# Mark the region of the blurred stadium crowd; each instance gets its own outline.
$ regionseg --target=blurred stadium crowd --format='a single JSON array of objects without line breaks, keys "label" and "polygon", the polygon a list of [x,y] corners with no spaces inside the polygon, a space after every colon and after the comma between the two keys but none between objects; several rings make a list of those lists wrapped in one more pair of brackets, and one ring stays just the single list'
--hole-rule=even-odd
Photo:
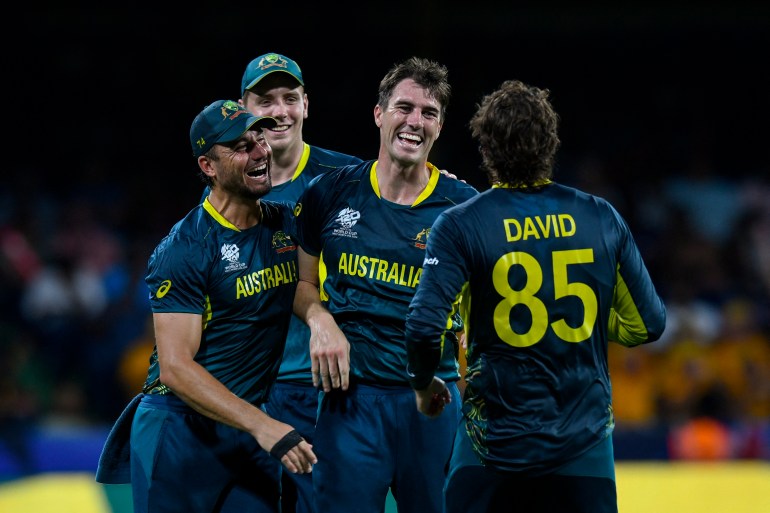
[{"label": "blurred stadium crowd", "polygon": [[[627,444],[617,450],[618,458],[656,457],[690,459],[770,458],[770,172],[738,177],[716,166],[706,152],[694,152],[688,165],[678,173],[654,177],[619,176],[615,167],[633,167],[631,162],[611,162],[599,156],[583,156],[561,163],[556,179],[609,199],[628,221],[669,311],[667,329],[661,341],[629,350],[612,343],[609,352],[616,418],[616,443]],[[144,269],[150,252],[171,225],[157,222],[133,201],[141,192],[99,179],[101,169],[86,171],[92,185],[62,196],[55,188],[36,186],[22,176],[0,191],[0,444],[23,460],[25,439],[30,426],[87,426],[112,424],[129,398],[141,389],[153,343]],[[181,217],[197,199],[195,191],[168,203],[169,220]],[[643,441],[652,437],[666,444],[645,454]]]}]

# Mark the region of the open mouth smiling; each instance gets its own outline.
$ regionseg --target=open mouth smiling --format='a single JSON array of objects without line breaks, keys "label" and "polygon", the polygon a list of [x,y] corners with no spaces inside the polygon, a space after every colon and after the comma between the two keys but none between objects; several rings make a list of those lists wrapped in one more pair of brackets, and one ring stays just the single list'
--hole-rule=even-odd
[{"label": "open mouth smiling", "polygon": [[254,178],[262,176],[266,174],[267,172],[267,165],[266,163],[262,165],[257,167],[252,170],[247,172],[247,176]]},{"label": "open mouth smiling", "polygon": [[423,143],[423,139],[419,136],[415,134],[407,133],[399,133],[397,136],[400,141],[407,143],[411,145],[418,146]]}]

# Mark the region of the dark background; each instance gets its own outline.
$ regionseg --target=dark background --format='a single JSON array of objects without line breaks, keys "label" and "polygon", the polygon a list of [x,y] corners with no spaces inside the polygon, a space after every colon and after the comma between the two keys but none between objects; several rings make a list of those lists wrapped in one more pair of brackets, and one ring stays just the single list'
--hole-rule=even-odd
[{"label": "dark background", "polygon": [[212,8],[113,5],[90,8],[17,6],[22,12],[9,18],[21,35],[5,42],[6,81],[14,111],[5,128],[21,146],[6,149],[16,162],[6,169],[13,187],[47,188],[61,195],[78,194],[78,189],[100,187],[130,196],[136,207],[132,222],[165,230],[196,201],[200,188],[187,134],[193,117],[212,100],[239,97],[241,74],[249,60],[271,50],[296,58],[303,70],[311,103],[305,138],[311,143],[374,159],[379,137],[371,116],[379,80],[393,63],[416,54],[447,64],[454,92],[445,126],[430,160],[481,187],[487,186],[476,172],[479,158],[466,126],[477,102],[504,80],[514,78],[551,90],[553,104],[562,117],[562,148],[556,177],[567,178],[571,161],[590,152],[623,164],[611,170],[617,180],[678,172],[686,166],[694,148],[707,148],[717,166],[730,175],[767,172],[768,54],[770,47],[770,7],[764,2],[635,4],[601,3],[433,2],[364,2],[349,8],[291,3],[223,2]]}]

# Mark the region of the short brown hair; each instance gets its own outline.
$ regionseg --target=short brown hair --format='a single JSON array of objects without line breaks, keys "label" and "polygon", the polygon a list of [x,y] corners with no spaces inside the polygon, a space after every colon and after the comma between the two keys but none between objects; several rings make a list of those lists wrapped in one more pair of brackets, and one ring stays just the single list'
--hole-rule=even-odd
[{"label": "short brown hair", "polygon": [[427,89],[430,97],[436,100],[441,106],[441,121],[445,119],[446,111],[451,95],[451,87],[448,81],[448,71],[445,66],[434,61],[427,59],[413,56],[405,61],[395,64],[387,73],[380,82],[378,93],[378,105],[385,110],[396,86],[405,79],[412,79],[419,85]]},{"label": "short brown hair", "polygon": [[515,185],[531,186],[552,176],[555,154],[560,145],[558,133],[559,118],[549,101],[549,90],[526,85],[519,80],[507,80],[497,90],[483,98],[469,124],[473,138],[477,140],[485,169],[490,183],[500,182]]}]

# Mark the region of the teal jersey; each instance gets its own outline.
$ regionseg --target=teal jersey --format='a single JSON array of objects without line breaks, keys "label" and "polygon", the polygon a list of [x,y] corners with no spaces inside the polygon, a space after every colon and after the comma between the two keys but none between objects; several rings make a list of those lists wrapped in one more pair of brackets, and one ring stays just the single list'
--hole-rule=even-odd
[{"label": "teal jersey", "polygon": [[[264,402],[277,373],[290,321],[297,282],[296,247],[290,236],[293,231],[293,212],[290,204],[261,200],[262,220],[258,225],[242,231],[223,218],[206,200],[175,225],[154,251],[149,259],[146,277],[153,313],[186,313],[202,315],[203,330],[200,345],[195,360],[233,393],[247,401],[256,404]],[[170,392],[160,381],[157,354],[154,350],[143,392],[147,394],[164,394]]]},{"label": "teal jersey", "polygon": [[[341,166],[361,163],[362,159],[350,155],[309,145],[305,143],[303,155],[292,179],[279,185],[274,185],[271,190],[264,198],[275,201],[284,201],[294,204],[312,179],[321,174]],[[312,385],[311,364],[309,352],[309,342],[310,332],[308,327],[299,317],[292,315],[282,361],[279,370],[277,381]],[[201,199],[201,203],[207,197],[210,190],[206,188]]]},{"label": "teal jersey", "polygon": [[[402,205],[389,202],[380,196],[376,178],[376,161],[368,161],[356,166],[348,166],[328,173],[312,181],[297,203],[297,241],[308,254],[319,257],[319,270],[321,298],[350,343],[351,376],[360,383],[409,386],[405,375],[406,359],[404,323],[408,307],[421,276],[426,244],[433,223],[440,213],[478,194],[474,188],[460,181],[443,176],[432,164],[429,184],[413,205]],[[457,342],[455,333],[449,330],[438,374],[447,381],[458,381]]]},{"label": "teal jersey", "polygon": [[433,374],[444,323],[460,296],[468,344],[466,386],[463,408],[465,427],[477,456],[486,464],[502,470],[544,473],[553,471],[606,439],[614,428],[610,379],[607,360],[608,340],[631,346],[658,340],[665,326],[666,308],[657,293],[626,222],[607,201],[550,181],[541,188],[519,189],[496,187],[441,215],[431,231],[421,283],[410,306],[406,324],[410,372],[413,385],[425,384]]}]

